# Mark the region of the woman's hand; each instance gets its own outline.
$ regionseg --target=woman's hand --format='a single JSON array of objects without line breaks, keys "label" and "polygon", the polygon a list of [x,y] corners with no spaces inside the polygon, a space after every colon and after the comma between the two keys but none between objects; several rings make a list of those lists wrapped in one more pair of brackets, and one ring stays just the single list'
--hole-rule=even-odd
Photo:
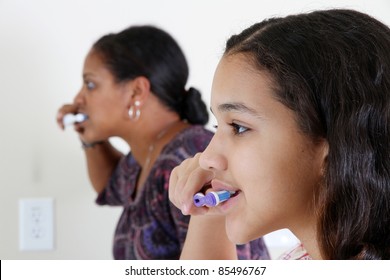
[{"label": "woman's hand", "polygon": [[[68,114],[72,114],[75,115],[80,112],[79,111],[79,106],[75,104],[66,104],[61,107],[60,108],[57,113],[56,120],[59,127],[63,130],[65,129],[64,121],[64,117]],[[84,143],[88,143],[90,144],[104,141],[104,139],[97,141],[88,141],[88,139],[84,139],[84,136],[83,136],[85,129],[84,125],[81,123],[76,122],[72,124],[74,129],[79,135],[80,140]]]},{"label": "woman's hand", "polygon": [[65,129],[65,127],[63,123],[63,119],[65,115],[70,113],[75,114],[78,112],[78,106],[74,104],[65,104],[58,110],[56,118],[57,123],[61,129]]}]

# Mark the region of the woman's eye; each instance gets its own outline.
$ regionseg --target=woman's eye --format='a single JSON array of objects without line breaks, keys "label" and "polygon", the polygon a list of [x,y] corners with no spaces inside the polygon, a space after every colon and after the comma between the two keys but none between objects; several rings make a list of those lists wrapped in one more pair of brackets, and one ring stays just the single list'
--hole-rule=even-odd
[{"label": "woman's eye", "polygon": [[231,123],[230,126],[232,127],[234,134],[239,135],[244,133],[249,130],[248,128],[241,125],[235,123]]},{"label": "woman's eye", "polygon": [[88,81],[86,82],[85,82],[87,89],[90,90],[94,89],[96,87],[95,84],[95,83]]}]

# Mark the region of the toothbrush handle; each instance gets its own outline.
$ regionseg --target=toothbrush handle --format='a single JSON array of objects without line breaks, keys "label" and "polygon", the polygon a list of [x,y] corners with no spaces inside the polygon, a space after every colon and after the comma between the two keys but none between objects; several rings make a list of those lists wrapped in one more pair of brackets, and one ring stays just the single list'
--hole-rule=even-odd
[{"label": "toothbrush handle", "polygon": [[214,207],[227,200],[231,197],[231,192],[227,191],[220,191],[216,192],[210,192],[205,195],[203,193],[199,193],[195,194],[193,198],[195,206],[198,207],[206,206],[209,207]]}]

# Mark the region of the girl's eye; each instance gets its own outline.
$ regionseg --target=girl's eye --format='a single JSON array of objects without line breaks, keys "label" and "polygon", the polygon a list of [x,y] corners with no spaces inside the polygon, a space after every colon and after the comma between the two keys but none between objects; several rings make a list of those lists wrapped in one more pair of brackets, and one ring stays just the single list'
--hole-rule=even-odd
[{"label": "girl's eye", "polygon": [[248,131],[249,130],[248,128],[241,125],[235,123],[231,123],[230,125],[232,128],[235,135],[240,135]]},{"label": "girl's eye", "polygon": [[95,86],[96,88],[95,83],[88,81],[85,82],[85,83],[88,90],[91,90],[95,88]]}]

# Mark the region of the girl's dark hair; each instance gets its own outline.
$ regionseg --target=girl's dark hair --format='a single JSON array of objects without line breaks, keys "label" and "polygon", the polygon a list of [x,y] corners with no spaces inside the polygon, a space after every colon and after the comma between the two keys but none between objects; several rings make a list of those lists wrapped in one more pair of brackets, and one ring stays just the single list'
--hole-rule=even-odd
[{"label": "girl's dark hair", "polygon": [[153,26],[132,26],[118,33],[105,35],[101,38],[93,45],[93,49],[101,55],[108,68],[114,76],[117,82],[128,81],[140,76],[143,76],[150,80],[151,90],[159,99],[164,104],[170,109],[178,113],[181,119],[184,119],[193,124],[206,124],[209,118],[207,107],[201,98],[200,92],[194,88],[185,89],[189,73],[187,62],[185,57],[177,42],[166,32]]},{"label": "girl's dark hair", "polygon": [[328,140],[329,148],[323,185],[319,187],[318,193],[315,199],[318,210],[318,238],[322,257],[330,259],[390,259],[390,28],[368,15],[352,10],[334,9],[289,16],[284,18],[272,18],[252,26],[227,41],[225,56],[241,53],[246,55],[257,69],[269,72],[275,83],[275,98],[296,113],[297,122],[302,132],[316,140],[323,139]]}]

